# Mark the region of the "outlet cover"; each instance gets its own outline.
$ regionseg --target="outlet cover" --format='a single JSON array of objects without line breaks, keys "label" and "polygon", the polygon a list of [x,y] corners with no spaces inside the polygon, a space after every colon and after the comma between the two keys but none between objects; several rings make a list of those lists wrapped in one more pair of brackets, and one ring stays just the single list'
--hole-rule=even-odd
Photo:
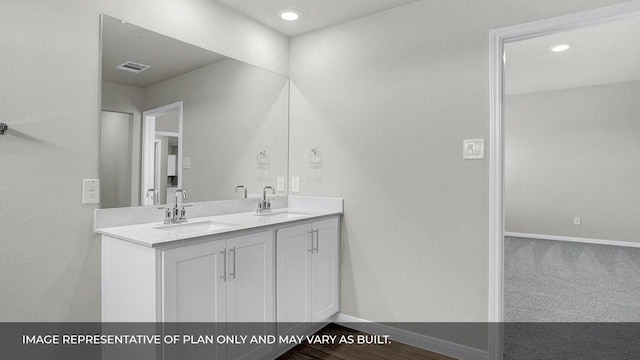
[{"label": "outlet cover", "polygon": [[284,177],[277,177],[276,187],[276,191],[281,192],[285,191],[284,190]]},{"label": "outlet cover", "polygon": [[292,177],[291,180],[291,192],[296,193],[300,191],[299,186],[300,186],[299,177]]},{"label": "outlet cover", "polygon": [[485,139],[464,139],[463,142],[463,159],[468,160],[477,160],[484,159],[484,149]]},{"label": "outlet cover", "polygon": [[82,205],[96,204],[100,204],[100,179],[83,179],[82,196]]}]

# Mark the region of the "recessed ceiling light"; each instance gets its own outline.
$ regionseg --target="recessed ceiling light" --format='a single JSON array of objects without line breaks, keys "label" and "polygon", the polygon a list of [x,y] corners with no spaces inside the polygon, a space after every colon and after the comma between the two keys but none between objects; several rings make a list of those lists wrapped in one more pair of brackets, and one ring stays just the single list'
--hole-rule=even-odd
[{"label": "recessed ceiling light", "polygon": [[290,21],[294,21],[298,19],[300,15],[299,11],[291,9],[286,9],[278,12],[278,15],[284,20]]},{"label": "recessed ceiling light", "polygon": [[572,44],[568,43],[563,43],[565,44],[560,44],[552,46],[550,49],[553,52],[562,52],[568,50],[570,47],[571,49]]}]

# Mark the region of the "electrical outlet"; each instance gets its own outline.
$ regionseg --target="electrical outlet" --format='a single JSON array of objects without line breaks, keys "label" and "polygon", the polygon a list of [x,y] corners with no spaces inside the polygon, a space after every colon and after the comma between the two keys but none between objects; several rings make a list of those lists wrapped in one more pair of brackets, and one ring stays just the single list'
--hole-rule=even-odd
[{"label": "electrical outlet", "polygon": [[284,177],[277,177],[276,190],[276,191],[281,192],[285,191],[284,190]]},{"label": "electrical outlet", "polygon": [[83,179],[82,196],[82,205],[95,204],[100,204],[100,179]]},{"label": "electrical outlet", "polygon": [[292,177],[291,180],[291,192],[296,193],[300,191],[299,187],[300,185],[299,181],[299,177]]},{"label": "electrical outlet", "polygon": [[573,220],[574,225],[581,225],[581,217],[574,217]]}]

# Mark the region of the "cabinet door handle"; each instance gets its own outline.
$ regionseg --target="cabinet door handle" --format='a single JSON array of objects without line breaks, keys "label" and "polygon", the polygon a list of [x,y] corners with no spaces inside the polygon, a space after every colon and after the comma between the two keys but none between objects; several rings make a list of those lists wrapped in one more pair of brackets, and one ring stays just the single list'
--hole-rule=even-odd
[{"label": "cabinet door handle", "polygon": [[226,271],[227,266],[227,262],[226,249],[223,250],[219,253],[223,255],[223,275],[220,276],[220,278],[224,280],[225,283],[227,280]]},{"label": "cabinet door handle", "polygon": [[311,240],[310,249],[307,251],[312,254],[313,254],[314,250],[313,233],[315,232],[312,230],[307,232],[311,235],[310,240]]},{"label": "cabinet door handle", "polygon": [[319,252],[319,229],[318,229],[311,231],[316,233],[316,240],[315,251],[316,253]]},{"label": "cabinet door handle", "polygon": [[228,250],[233,253],[233,268],[232,266],[233,272],[229,273],[229,275],[233,277],[234,281],[236,278],[236,247],[231,248],[233,249]]}]

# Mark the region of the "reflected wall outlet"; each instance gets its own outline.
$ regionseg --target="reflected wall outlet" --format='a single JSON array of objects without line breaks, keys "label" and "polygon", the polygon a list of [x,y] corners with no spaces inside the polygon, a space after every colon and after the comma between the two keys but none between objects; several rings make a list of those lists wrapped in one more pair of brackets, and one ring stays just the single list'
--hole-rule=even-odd
[{"label": "reflected wall outlet", "polygon": [[299,188],[299,177],[292,177],[291,180],[291,192],[296,193],[300,191]]},{"label": "reflected wall outlet", "polygon": [[183,169],[190,169],[190,157],[183,157],[182,161],[182,165]]},{"label": "reflected wall outlet", "polygon": [[574,225],[581,225],[581,217],[574,217],[573,220]]},{"label": "reflected wall outlet", "polygon": [[100,186],[99,188],[100,183],[99,179],[83,179],[82,196],[82,205],[95,204],[100,204]]},{"label": "reflected wall outlet", "polygon": [[276,190],[276,191],[281,192],[285,191],[284,190],[284,177],[277,177]]}]

